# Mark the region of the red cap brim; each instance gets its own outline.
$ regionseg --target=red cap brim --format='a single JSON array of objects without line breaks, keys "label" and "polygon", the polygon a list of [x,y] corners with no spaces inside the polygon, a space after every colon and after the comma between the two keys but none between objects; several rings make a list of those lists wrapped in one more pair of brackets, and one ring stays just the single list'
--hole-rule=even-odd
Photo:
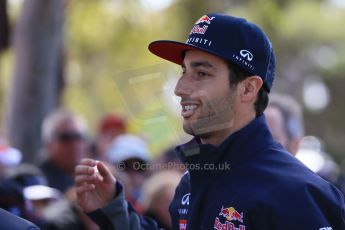
[{"label": "red cap brim", "polygon": [[154,54],[162,58],[177,64],[181,65],[183,61],[183,53],[187,50],[201,50],[201,49],[195,46],[184,43],[174,41],[164,40],[158,40],[160,41],[155,41],[149,44],[148,49]]}]

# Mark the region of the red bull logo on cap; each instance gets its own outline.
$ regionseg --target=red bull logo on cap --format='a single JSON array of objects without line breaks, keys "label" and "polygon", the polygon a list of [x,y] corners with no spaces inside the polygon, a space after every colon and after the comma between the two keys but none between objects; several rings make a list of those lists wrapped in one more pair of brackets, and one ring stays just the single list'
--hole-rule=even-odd
[{"label": "red bull logo on cap", "polygon": [[[205,33],[207,29],[209,24],[210,26],[211,22],[215,17],[210,17],[206,15],[205,15],[201,17],[195,24],[190,33],[191,34],[205,34]],[[205,23],[208,25],[203,25],[202,27],[198,24],[203,24],[201,23]]]},{"label": "red bull logo on cap", "polygon": [[207,15],[205,15],[201,17],[195,24],[206,23],[209,25],[211,24],[211,21],[216,17],[210,17]]}]

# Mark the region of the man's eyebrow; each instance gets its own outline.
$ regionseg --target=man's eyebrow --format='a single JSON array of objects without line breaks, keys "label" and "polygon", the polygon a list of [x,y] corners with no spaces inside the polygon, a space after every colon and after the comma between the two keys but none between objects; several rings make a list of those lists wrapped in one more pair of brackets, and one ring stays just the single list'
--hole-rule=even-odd
[{"label": "man's eyebrow", "polygon": [[206,61],[201,61],[199,62],[192,62],[191,65],[193,67],[198,67],[202,66],[200,67],[211,68],[215,68],[213,65]]},{"label": "man's eyebrow", "polygon": [[[198,67],[210,68],[215,69],[215,67],[210,63],[206,61],[195,61],[197,62],[192,62],[190,65],[195,68]],[[181,65],[182,68],[186,68],[186,66],[184,62]]]},{"label": "man's eyebrow", "polygon": [[[191,66],[195,68],[195,67],[199,67],[199,66],[207,68],[211,68],[214,69],[215,67],[210,63],[206,61],[196,61],[198,62],[194,62],[190,63]],[[184,68],[186,67],[185,63],[183,62],[182,61],[181,67]]]}]

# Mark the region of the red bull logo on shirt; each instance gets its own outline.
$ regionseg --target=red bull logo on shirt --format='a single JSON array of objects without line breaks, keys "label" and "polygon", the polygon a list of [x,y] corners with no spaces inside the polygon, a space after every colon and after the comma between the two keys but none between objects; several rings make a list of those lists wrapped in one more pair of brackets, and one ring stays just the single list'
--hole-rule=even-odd
[{"label": "red bull logo on shirt", "polygon": [[[245,230],[247,226],[243,225],[244,220],[243,219],[243,212],[238,212],[234,207],[224,208],[222,205],[219,215],[220,216],[225,218],[225,222],[223,224],[220,220],[219,217],[216,217],[215,220],[214,225],[214,229],[221,230]],[[241,223],[238,227],[232,222],[237,222]]]},{"label": "red bull logo on shirt", "polygon": [[239,213],[234,207],[226,208],[222,207],[220,212],[219,215],[224,217],[229,221],[238,221],[242,223],[243,223],[243,213]]},{"label": "red bull logo on shirt", "polygon": [[179,230],[186,230],[187,228],[187,220],[185,219],[180,219],[179,222]]},{"label": "red bull logo on shirt", "polygon": [[214,229],[221,230],[245,230],[246,228],[246,226],[242,225],[240,225],[237,227],[236,228],[235,224],[228,221],[225,221],[225,223],[223,223],[219,220],[218,216],[215,220],[214,227]]}]

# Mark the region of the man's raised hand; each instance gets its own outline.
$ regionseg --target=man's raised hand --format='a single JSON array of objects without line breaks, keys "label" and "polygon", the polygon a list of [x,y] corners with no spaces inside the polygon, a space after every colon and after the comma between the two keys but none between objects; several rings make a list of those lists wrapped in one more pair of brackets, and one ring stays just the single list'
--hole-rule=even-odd
[{"label": "man's raised hand", "polygon": [[85,158],[76,166],[75,171],[75,178],[77,198],[77,202],[82,209],[86,212],[91,212],[95,210],[104,206],[114,198],[116,191],[115,187],[116,179],[112,174],[108,167],[103,163],[99,161],[91,159]]}]

